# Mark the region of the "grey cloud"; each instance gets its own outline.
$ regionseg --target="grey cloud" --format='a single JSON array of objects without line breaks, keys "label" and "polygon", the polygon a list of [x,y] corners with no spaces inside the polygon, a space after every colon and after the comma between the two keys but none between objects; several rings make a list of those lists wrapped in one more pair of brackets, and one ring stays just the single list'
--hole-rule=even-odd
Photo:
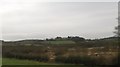
[{"label": "grey cloud", "polygon": [[[42,38],[60,36],[77,35],[82,36],[88,38],[98,38],[102,37],[113,36],[114,26],[118,25],[117,24],[116,17],[117,19],[117,3],[113,3],[107,2],[109,3],[104,3],[86,2],[88,3],[82,2],[62,2],[56,3],[58,2],[50,3],[39,3],[41,2],[36,3],[32,2],[34,3],[15,4],[18,6],[9,6],[14,10],[7,11],[2,14],[3,26],[2,28],[3,32],[3,39],[8,40],[24,39],[29,38]],[[16,8],[19,7],[19,9]]]}]

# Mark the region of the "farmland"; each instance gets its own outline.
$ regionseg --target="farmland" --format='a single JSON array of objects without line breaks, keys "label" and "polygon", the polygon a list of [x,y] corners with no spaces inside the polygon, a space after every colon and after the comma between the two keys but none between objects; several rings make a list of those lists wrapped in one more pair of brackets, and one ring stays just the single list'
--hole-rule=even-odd
[{"label": "farmland", "polygon": [[51,39],[43,40],[26,40],[10,42],[4,42],[3,40],[3,47],[2,45],[3,51],[3,66],[5,63],[5,65],[9,64],[14,65],[48,65],[64,65],[68,64],[73,65],[107,65],[114,65],[118,64],[118,56],[119,58],[118,51],[118,42],[117,38],[108,38],[93,40],[89,40],[82,38],[71,38],[69,37],[68,39],[66,38]]},{"label": "farmland", "polygon": [[75,42],[73,41],[46,41],[43,43],[48,44],[54,44],[59,45],[66,44],[70,45],[68,44],[75,44]]},{"label": "farmland", "polygon": [[11,58],[3,58],[2,65],[48,65],[48,63],[44,63],[40,62],[27,60],[23,60]]}]

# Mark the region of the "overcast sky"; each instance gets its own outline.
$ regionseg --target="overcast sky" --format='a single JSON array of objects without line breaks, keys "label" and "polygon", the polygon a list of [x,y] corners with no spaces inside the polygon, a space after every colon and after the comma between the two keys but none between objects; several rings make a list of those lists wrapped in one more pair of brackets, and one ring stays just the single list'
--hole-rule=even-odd
[{"label": "overcast sky", "polygon": [[29,39],[38,39],[53,38],[57,36],[67,37],[68,36],[80,36],[86,38],[92,38],[90,39],[98,38],[114,36],[114,27],[118,25],[117,19],[118,13],[117,15],[118,10],[117,5],[118,7],[117,2],[44,2],[40,2],[37,0],[29,0],[31,1],[26,0],[16,1],[13,0],[9,1],[3,1],[2,5],[2,9],[3,9],[1,18],[2,20],[2,39],[6,40],[10,40]]}]

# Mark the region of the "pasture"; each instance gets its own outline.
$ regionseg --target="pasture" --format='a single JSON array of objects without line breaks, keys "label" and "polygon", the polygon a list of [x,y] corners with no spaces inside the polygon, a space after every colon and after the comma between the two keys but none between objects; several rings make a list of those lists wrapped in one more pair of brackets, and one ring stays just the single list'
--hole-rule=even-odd
[{"label": "pasture", "polygon": [[73,41],[67,40],[69,41],[65,40],[67,41],[44,41],[45,44],[54,44],[58,45],[61,44],[59,45],[65,44],[63,45],[67,44],[69,45],[70,44],[75,44],[75,42]]},{"label": "pasture", "polygon": [[2,65],[50,65],[50,64],[42,62],[35,61],[27,60],[22,60],[11,58],[3,58],[2,61]]}]

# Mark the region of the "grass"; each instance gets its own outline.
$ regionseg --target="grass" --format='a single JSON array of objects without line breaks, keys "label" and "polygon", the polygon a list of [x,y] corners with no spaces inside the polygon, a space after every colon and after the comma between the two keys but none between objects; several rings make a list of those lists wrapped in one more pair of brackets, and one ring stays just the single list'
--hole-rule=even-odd
[{"label": "grass", "polygon": [[[74,65],[11,65],[7,66],[9,65],[5,65],[1,67],[86,67],[88,66],[84,66]],[[92,67],[92,66],[91,65],[91,67]]]},{"label": "grass", "polygon": [[49,63],[40,62],[28,60],[23,60],[15,59],[11,58],[13,59],[9,58],[3,58],[2,61],[2,65],[48,65]]},{"label": "grass", "polygon": [[45,41],[45,43],[50,44],[75,44],[75,42],[73,41]]},{"label": "grass", "polygon": [[[22,60],[11,58],[2,58],[2,67],[80,67],[78,65],[76,66],[71,64],[71,65],[57,64],[47,63],[34,61],[28,60]],[[83,67],[87,67],[85,66],[80,66]]]},{"label": "grass", "polygon": [[[34,61],[28,60],[22,60],[11,58],[2,58],[2,67],[93,67],[91,66],[78,65],[68,64],[57,64],[47,63]],[[98,66],[93,66],[96,67],[100,67]]]},{"label": "grass", "polygon": [[0,56],[0,67],[2,64],[2,58]]}]

